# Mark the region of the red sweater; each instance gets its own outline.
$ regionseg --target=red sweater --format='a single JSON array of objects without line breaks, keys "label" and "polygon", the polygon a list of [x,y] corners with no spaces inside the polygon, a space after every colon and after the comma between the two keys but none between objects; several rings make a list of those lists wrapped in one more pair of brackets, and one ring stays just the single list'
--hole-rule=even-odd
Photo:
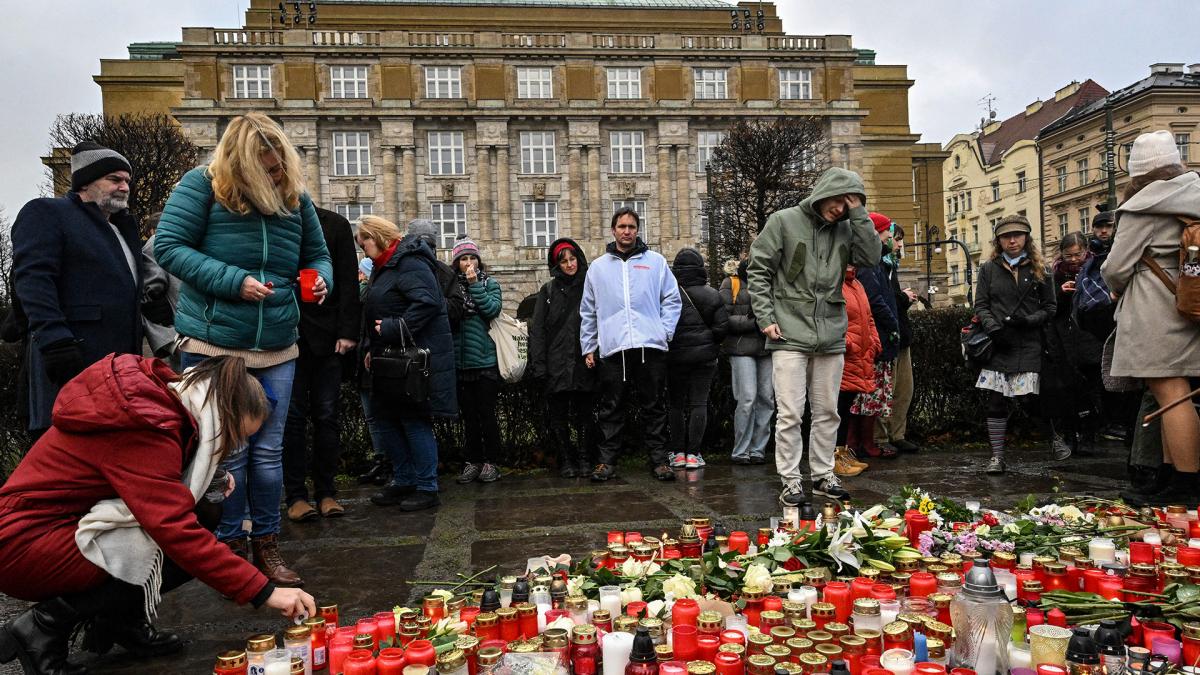
[{"label": "red sweater", "polygon": [[201,526],[194,513],[195,499],[182,481],[182,473],[196,447],[193,419],[167,384],[178,377],[162,362],[131,355],[109,355],[85,370],[62,389],[53,407],[53,425],[32,448],[0,490],[0,592],[27,600],[38,600],[87,589],[106,579],[108,575],[83,557],[73,538],[79,520],[100,500],[118,497],[124,500],[134,517],[168,557],[188,573],[242,604],[250,601],[267,588],[267,578]]}]

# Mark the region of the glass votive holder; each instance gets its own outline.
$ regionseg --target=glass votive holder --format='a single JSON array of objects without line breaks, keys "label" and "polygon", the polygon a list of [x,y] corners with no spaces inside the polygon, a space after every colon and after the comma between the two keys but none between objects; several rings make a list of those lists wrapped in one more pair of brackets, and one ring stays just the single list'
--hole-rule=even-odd
[{"label": "glass votive holder", "polygon": [[725,626],[726,630],[735,630],[741,632],[743,636],[743,643],[748,634],[748,628],[747,617],[742,614],[734,614],[725,617]]},{"label": "glass votive holder", "polygon": [[1064,667],[1067,648],[1072,632],[1065,628],[1042,623],[1029,629],[1031,663],[1037,666],[1047,664]]},{"label": "glass votive holder", "polygon": [[1032,675],[1032,666],[1033,664],[1030,644],[1022,642],[1018,643],[1009,641],[1009,662],[1010,668],[1014,671],[1019,668],[1030,669]]},{"label": "glass votive holder", "polygon": [[1182,643],[1175,639],[1163,637],[1155,637],[1152,641],[1151,651],[1155,655],[1165,657],[1172,665],[1179,666],[1181,662]]},{"label": "glass votive holder", "polygon": [[880,656],[880,666],[885,669],[896,675],[912,675],[915,668],[915,661],[914,654],[911,650],[895,648],[884,651]]}]

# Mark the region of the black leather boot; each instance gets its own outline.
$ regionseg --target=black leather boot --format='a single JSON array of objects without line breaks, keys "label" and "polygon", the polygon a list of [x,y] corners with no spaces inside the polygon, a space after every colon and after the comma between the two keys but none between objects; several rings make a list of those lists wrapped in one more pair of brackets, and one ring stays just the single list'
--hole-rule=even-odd
[{"label": "black leather boot", "polygon": [[161,656],[177,652],[183,645],[177,634],[156,629],[146,616],[143,590],[133,585],[113,579],[94,592],[94,596],[87,601],[92,604],[98,604],[96,613],[87,624],[83,639],[83,649],[99,654],[106,654],[115,643],[138,657]]},{"label": "black leather boot", "polygon": [[19,661],[26,675],[87,675],[87,668],[72,664],[67,661],[69,650],[69,638],[75,626],[82,618],[73,606],[62,598],[54,598],[35,605],[0,629],[0,663],[6,663],[15,659]]},{"label": "black leather boot", "polygon": [[358,476],[358,484],[366,484],[385,485],[393,476],[393,470],[391,461],[382,456],[377,456],[375,462],[368,471]]}]

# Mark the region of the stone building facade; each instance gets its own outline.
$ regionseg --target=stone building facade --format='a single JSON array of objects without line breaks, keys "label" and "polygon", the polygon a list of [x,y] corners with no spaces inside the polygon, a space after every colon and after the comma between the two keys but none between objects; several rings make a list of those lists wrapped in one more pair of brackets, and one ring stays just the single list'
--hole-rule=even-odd
[{"label": "stone building facade", "polygon": [[917,184],[918,168],[941,161],[938,151],[918,147],[909,126],[905,66],[878,66],[860,56],[847,35],[786,35],[772,3],[707,0],[557,0],[545,3],[444,0],[319,3],[316,24],[282,28],[274,0],[251,0],[242,29],[185,27],[179,43],[131,45],[131,59],[103,60],[98,77],[106,113],[169,111],[201,148],[212,149],[230,118],[248,110],[267,112],[282,123],[304,160],[309,191],[318,203],[354,219],[369,212],[403,223],[419,216],[438,222],[446,249],[460,232],[476,238],[511,307],[547,279],[546,245],[558,236],[574,236],[592,257],[609,241],[609,217],[619,206],[632,206],[644,216],[643,237],[669,258],[681,247],[702,245],[706,237],[704,162],[725,129],[736,120],[805,113],[825,119],[832,164],[862,171],[876,207],[901,222],[940,221],[941,198],[925,199],[930,186]]},{"label": "stone building facade", "polygon": [[1037,141],[1041,156],[1042,236],[1051,252],[1055,252],[1057,240],[1070,231],[1089,231],[1091,220],[1101,205],[1107,205],[1109,195],[1106,165],[1106,105],[1111,107],[1115,149],[1116,202],[1128,181],[1127,163],[1129,150],[1138,135],[1155,130],[1169,130],[1174,134],[1184,162],[1193,170],[1200,169],[1200,64],[1161,63],[1152,65],[1147,77],[1075,110],[1040,131]]}]

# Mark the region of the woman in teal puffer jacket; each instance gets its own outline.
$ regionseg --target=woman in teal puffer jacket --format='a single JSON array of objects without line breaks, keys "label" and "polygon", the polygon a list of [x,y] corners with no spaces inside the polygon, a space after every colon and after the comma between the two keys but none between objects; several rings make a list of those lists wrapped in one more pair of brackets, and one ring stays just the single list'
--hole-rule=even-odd
[{"label": "woman in teal puffer jacket", "polygon": [[[232,119],[215,151],[210,165],[187,172],[164,206],[153,249],[161,267],[182,281],[176,317],[182,368],[190,367],[210,356],[241,356],[274,403],[273,412],[243,452],[231,454],[223,466],[234,476],[236,488],[225,502],[217,537],[239,553],[252,552],[254,564],[277,586],[301,586],[301,578],[282,561],[277,544],[282,486],[282,435],[290,400],[297,348],[301,269],[315,269],[316,279],[307,290],[312,301],[324,301],[333,267],[313,204],[304,190],[303,173],[297,153],[279,125],[259,112]],[[248,507],[252,524],[249,547],[241,526]]]},{"label": "woman in teal puffer jacket", "polygon": [[502,294],[500,285],[486,273],[477,244],[464,234],[459,236],[452,251],[452,266],[465,295],[465,314],[453,334],[455,349],[455,362],[458,382],[457,395],[464,426],[464,454],[466,462],[457,481],[463,484],[478,480],[488,483],[497,480],[500,474],[493,461],[494,454],[499,451],[501,442],[496,412],[497,398],[502,381],[497,367],[496,347],[488,332],[491,320],[499,315],[502,307]]}]

